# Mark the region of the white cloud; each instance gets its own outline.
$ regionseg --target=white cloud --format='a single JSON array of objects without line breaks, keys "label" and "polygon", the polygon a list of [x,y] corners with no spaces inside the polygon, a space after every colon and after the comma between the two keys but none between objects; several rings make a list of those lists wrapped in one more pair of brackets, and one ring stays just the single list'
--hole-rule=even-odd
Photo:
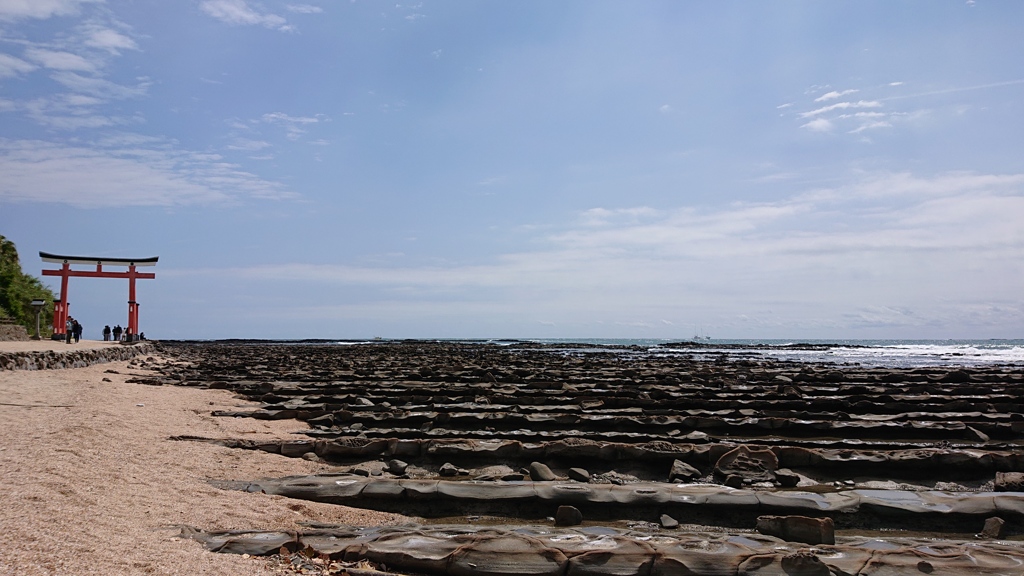
[{"label": "white cloud", "polygon": [[826,106],[807,112],[802,113],[798,116],[805,118],[819,115],[836,110],[839,110],[853,108],[875,108],[883,106],[881,102],[875,101],[866,101],[863,100],[855,102],[842,102]]},{"label": "white cloud", "polygon": [[36,66],[28,62],[7,54],[0,53],[0,78],[9,77],[30,72],[36,69]]},{"label": "white cloud", "polygon": [[232,25],[257,25],[289,32],[292,28],[287,25],[286,19],[278,15],[258,12],[252,8],[243,0],[204,0],[200,5],[200,9],[210,16]]},{"label": "white cloud", "polygon": [[170,143],[150,138],[127,135],[121,138],[78,145],[33,141],[0,140],[0,174],[5,175],[0,185],[0,202],[33,202],[66,204],[85,208],[139,206],[179,206],[230,202],[248,198],[277,199],[295,197],[280,184],[264,180],[225,161],[220,156],[180,150]]},{"label": "white cloud", "polygon": [[70,130],[132,124],[139,121],[139,118],[122,116],[108,116],[97,112],[95,108],[107,100],[88,95],[68,93],[50,96],[12,104],[12,110],[22,111],[35,122],[53,128],[64,130]]},{"label": "white cloud", "polygon": [[90,72],[96,70],[96,65],[82,56],[68,52],[62,51],[56,51],[33,47],[26,50],[25,57],[49,69]]},{"label": "white cloud", "polygon": [[135,86],[125,86],[100,78],[83,76],[69,71],[62,71],[52,74],[53,79],[73,91],[105,99],[124,99],[138,97],[146,94],[150,82],[142,81]]},{"label": "white cloud", "polygon": [[228,148],[233,150],[252,151],[258,151],[269,147],[272,145],[265,141],[240,138],[236,138]]},{"label": "white cloud", "polygon": [[103,2],[103,0],[1,0],[0,5],[0,20],[16,20],[26,18],[46,19],[55,16],[63,16],[77,14],[81,4]]},{"label": "white cloud", "polygon": [[580,222],[587,226],[601,226],[613,223],[632,222],[637,222],[643,219],[657,217],[660,213],[656,210],[649,207],[636,207],[632,208],[616,209],[612,210],[601,208],[588,209],[580,214]]},{"label": "white cloud", "polygon": [[829,120],[824,118],[817,118],[800,126],[806,128],[812,131],[819,132],[826,132],[831,131],[834,127],[833,123]]},{"label": "white cloud", "polygon": [[299,117],[291,116],[285,113],[275,112],[262,115],[259,121],[269,124],[283,126],[286,131],[286,137],[291,140],[298,140],[306,131],[304,127],[321,122],[319,117]]},{"label": "white cloud", "polygon": [[851,94],[859,92],[859,90],[855,89],[849,89],[842,91],[832,91],[825,94],[815,99],[814,102],[820,102],[838,98]]},{"label": "white cloud", "polygon": [[[372,287],[376,296],[349,306],[320,309],[328,318],[363,313],[377,318],[407,317],[459,319],[484,313],[490,317],[543,318],[563,326],[593,325],[595,318],[613,325],[687,326],[693,324],[769,329],[832,330],[848,334],[851,328],[896,325],[920,331],[934,329],[936,323],[958,324],[967,315],[984,315],[999,326],[1013,321],[1024,327],[1024,311],[1003,306],[1016,301],[1024,283],[1024,174],[947,173],[930,177],[883,173],[858,175],[846,185],[769,203],[741,203],[715,208],[681,207],[671,210],[593,208],[582,213],[577,222],[559,232],[532,241],[539,249],[506,254],[488,264],[435,266],[362,266],[319,264],[276,264],[228,271],[194,271],[185,274],[229,274],[243,279],[286,283],[304,291],[320,285],[325,295],[348,285]],[[985,313],[995,307],[1014,316]]]},{"label": "white cloud", "polygon": [[131,38],[115,30],[97,23],[88,23],[82,26],[82,31],[85,36],[83,43],[87,46],[105,51],[111,54],[117,55],[124,50],[139,50],[136,42]]},{"label": "white cloud", "polygon": [[885,121],[875,121],[871,122],[867,122],[850,131],[851,134],[855,134],[870,130],[882,128],[892,128],[892,123]]},{"label": "white cloud", "polygon": [[311,124],[319,122],[319,119],[315,117],[297,117],[282,113],[268,113],[261,116],[261,118],[264,122],[273,123],[296,124]]},{"label": "white cloud", "polygon": [[306,4],[298,4],[296,5],[287,5],[286,8],[290,11],[295,13],[306,14],[318,14],[323,12],[322,7]]}]

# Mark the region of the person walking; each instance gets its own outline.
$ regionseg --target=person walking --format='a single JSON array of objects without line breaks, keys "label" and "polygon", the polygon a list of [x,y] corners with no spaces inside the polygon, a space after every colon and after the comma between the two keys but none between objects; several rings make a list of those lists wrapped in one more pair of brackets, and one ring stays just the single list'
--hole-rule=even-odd
[{"label": "person walking", "polygon": [[76,320],[73,325],[73,331],[75,343],[77,343],[80,341],[83,329],[83,326]]},{"label": "person walking", "polygon": [[103,336],[103,341],[110,341],[112,333],[111,328],[109,325],[105,325],[102,332]]},{"label": "person walking", "polygon": [[65,325],[66,330],[65,337],[67,345],[72,343],[74,322],[73,318],[69,316],[66,322],[66,327]]},{"label": "person walking", "polygon": [[122,331],[122,327],[121,329],[120,325],[116,325],[113,329],[113,335],[114,341],[119,341],[121,337]]}]

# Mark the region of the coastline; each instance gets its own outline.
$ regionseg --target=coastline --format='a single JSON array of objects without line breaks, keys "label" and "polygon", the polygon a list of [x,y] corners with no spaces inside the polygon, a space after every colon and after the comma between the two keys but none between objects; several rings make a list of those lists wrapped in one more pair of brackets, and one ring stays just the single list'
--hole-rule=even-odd
[{"label": "coastline", "polygon": [[[1018,457],[1021,367],[891,368],[775,361],[715,350],[667,354],[635,347],[503,346],[415,341],[343,347],[245,343],[154,343],[154,347],[116,347],[141,352],[135,359],[62,370],[0,370],[0,415],[8,424],[0,438],[0,488],[7,497],[0,521],[12,543],[0,563],[0,574],[295,574],[274,555],[284,545],[415,573],[428,560],[434,573],[475,574],[479,565],[519,563],[499,551],[520,548],[531,558],[554,554],[553,574],[590,557],[562,541],[582,542],[616,529],[623,546],[604,550],[618,561],[637,563],[637,575],[648,562],[691,563],[694,548],[740,537],[745,548],[716,547],[716,563],[827,561],[846,571],[874,554],[879,538],[889,547],[880,565],[895,566],[927,556],[926,568],[955,569],[972,563],[1002,575],[1008,562],[1024,562],[1024,548],[1003,538],[1019,540],[1024,524],[1023,462]],[[814,538],[792,540],[765,523],[774,518],[811,520],[820,530]],[[27,362],[33,356],[64,362],[80,353],[103,352],[53,342],[48,350],[7,353]],[[565,504],[591,524],[581,532],[557,520]],[[820,558],[803,554],[807,544],[835,545]],[[654,533],[663,548],[644,547]],[[933,554],[940,541],[949,554]]]},{"label": "coastline", "polygon": [[[296,420],[258,421],[241,418],[212,418],[210,411],[246,409],[256,406],[227,391],[125,383],[134,374],[148,374],[138,361],[116,361],[83,367],[53,370],[0,370],[0,419],[6,424],[0,428],[0,532],[7,536],[0,567],[1,575],[97,574],[280,574],[279,567],[267,559],[209,553],[198,543],[176,537],[181,525],[206,526],[227,530],[259,527],[295,529],[304,521],[373,525],[402,523],[403,516],[311,502],[298,502],[283,497],[218,490],[208,484],[208,479],[229,480],[254,477],[313,474],[329,470],[323,464],[266,453],[243,453],[215,445],[170,440],[172,436],[189,435],[277,440],[289,439],[309,426]],[[119,344],[88,341],[70,345],[58,342],[0,342],[0,353],[98,349]]]}]

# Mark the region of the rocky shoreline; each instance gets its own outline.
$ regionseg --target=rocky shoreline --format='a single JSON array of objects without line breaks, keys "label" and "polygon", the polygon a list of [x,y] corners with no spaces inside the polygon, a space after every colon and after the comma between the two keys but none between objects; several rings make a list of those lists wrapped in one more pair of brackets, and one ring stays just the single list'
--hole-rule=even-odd
[{"label": "rocky shoreline", "polygon": [[130,360],[140,355],[153,354],[155,350],[153,343],[149,342],[141,342],[118,346],[108,346],[100,348],[90,348],[78,349],[69,344],[69,350],[51,350],[0,352],[0,370],[52,370],[87,367],[92,365],[112,362]]},{"label": "rocky shoreline", "polygon": [[[423,560],[439,547],[405,548],[402,563],[350,527],[319,527],[289,538],[336,558],[362,556],[394,568],[433,574],[474,574],[454,559],[473,547],[528,550],[554,560],[535,573],[638,574],[673,573],[663,566],[686,566],[694,574],[718,574],[717,564],[746,567],[738,573],[770,573],[799,564],[806,574],[848,574],[857,559],[875,545],[874,565],[897,567],[915,557],[940,573],[973,563],[978,574],[1014,573],[1007,566],[1024,560],[1024,454],[1020,449],[1024,422],[1024,371],[1018,366],[897,369],[798,363],[718,355],[660,354],[643,348],[476,344],[410,341],[347,346],[255,343],[160,343],[157,351],[170,362],[134,361],[151,375],[135,377],[135,383],[226,389],[262,404],[257,410],[214,412],[219,417],[305,420],[311,427],[304,438],[274,442],[195,437],[177,438],[328,463],[336,472],[307,477],[247,479],[214,483],[216,487],[421,516],[428,526],[407,527],[386,537],[425,541],[430,522],[454,526],[461,552],[434,563]],[[493,531],[553,533],[557,525],[606,536],[618,544],[604,552],[622,561],[650,538],[674,538],[673,553],[648,546],[631,568],[602,571],[577,548],[562,550],[534,534],[528,547],[511,535],[495,541]],[[190,533],[213,549],[254,553],[246,542],[278,542],[272,532],[212,535],[197,528]],[[743,546],[714,561],[702,560],[696,542],[732,542],[743,538]],[[335,548],[317,548],[324,530],[332,531]],[[927,559],[921,549],[941,545],[945,551]],[[522,573],[494,568],[477,573]]]}]

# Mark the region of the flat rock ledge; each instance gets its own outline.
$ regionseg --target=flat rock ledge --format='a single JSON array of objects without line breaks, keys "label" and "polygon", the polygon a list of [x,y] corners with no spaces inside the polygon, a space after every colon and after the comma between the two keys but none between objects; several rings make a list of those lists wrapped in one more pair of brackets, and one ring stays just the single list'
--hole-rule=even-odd
[{"label": "flat rock ledge", "polygon": [[0,370],[52,370],[57,369],[80,368],[104,363],[129,360],[143,354],[155,354],[155,346],[148,342],[129,345],[87,349],[74,349],[66,351],[32,351],[0,353]]},{"label": "flat rock ledge", "polygon": [[404,513],[412,511],[424,516],[440,517],[454,512],[492,514],[518,510],[521,516],[532,512],[536,516],[550,515],[558,506],[569,505],[582,509],[585,517],[596,515],[624,518],[648,515],[652,519],[665,512],[676,518],[701,519],[716,518],[721,522],[731,517],[741,525],[753,525],[754,518],[763,514],[830,516],[843,526],[871,525],[875,516],[883,516],[891,523],[916,519],[916,523],[936,529],[949,525],[981,531],[985,518],[997,516],[1019,526],[1024,510],[1024,493],[1012,492],[958,493],[954,492],[857,489],[826,494],[795,490],[765,491],[742,490],[713,484],[685,484],[641,483],[625,485],[521,481],[464,481],[372,478],[343,474],[327,474],[252,481],[210,481],[215,487],[284,496],[290,498]]},{"label": "flat rock ledge", "polygon": [[554,576],[711,575],[798,574],[810,576],[837,574],[1018,574],[1024,559],[1024,549],[1003,542],[937,541],[908,538],[879,539],[860,537],[846,538],[834,545],[809,546],[755,533],[714,534],[700,533],[654,533],[606,528],[526,526],[501,528],[454,525],[381,527],[366,528],[334,525],[313,525],[303,532],[257,531],[206,532],[186,526],[181,535],[201,542],[211,551],[262,556],[287,551],[307,550],[345,561],[368,560],[386,565],[389,570],[444,576],[511,575]]}]

